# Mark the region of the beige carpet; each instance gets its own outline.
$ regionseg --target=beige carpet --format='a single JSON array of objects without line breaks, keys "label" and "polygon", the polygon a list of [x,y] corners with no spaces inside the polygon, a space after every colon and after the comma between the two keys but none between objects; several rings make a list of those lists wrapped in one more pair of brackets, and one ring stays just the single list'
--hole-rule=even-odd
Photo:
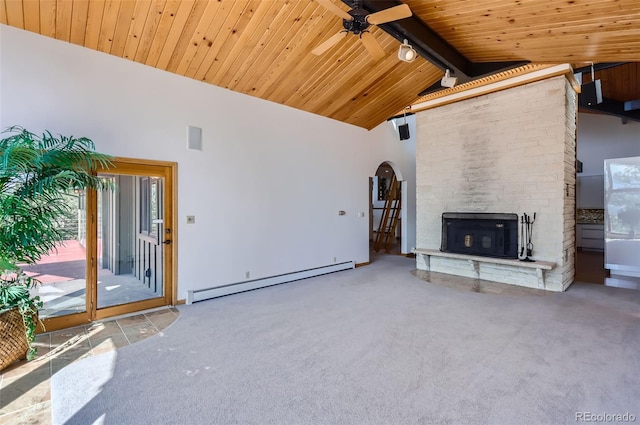
[{"label": "beige carpet", "polygon": [[280,425],[329,424],[576,424],[576,416],[586,412],[611,415],[629,413],[639,419],[640,381],[640,292],[597,285],[579,285],[564,293],[545,296],[494,294],[460,290],[427,282],[413,275],[414,260],[396,256],[381,256],[370,266],[180,307],[180,318],[162,334],[109,354],[93,357],[67,367],[52,377],[53,424],[276,424]]}]

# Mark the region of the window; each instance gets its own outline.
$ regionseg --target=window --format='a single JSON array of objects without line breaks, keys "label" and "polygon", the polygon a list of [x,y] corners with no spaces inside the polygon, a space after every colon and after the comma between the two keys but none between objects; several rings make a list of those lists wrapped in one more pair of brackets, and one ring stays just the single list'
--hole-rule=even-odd
[{"label": "window", "polygon": [[158,178],[146,177],[140,177],[140,232],[149,236],[156,237],[158,236],[158,220],[162,217],[159,217],[160,189],[160,182]]},{"label": "window", "polygon": [[634,158],[626,158],[628,159],[606,160],[605,190],[606,206],[609,237],[615,237],[611,235],[619,235],[628,238],[635,238],[640,232],[640,163],[634,162]]}]

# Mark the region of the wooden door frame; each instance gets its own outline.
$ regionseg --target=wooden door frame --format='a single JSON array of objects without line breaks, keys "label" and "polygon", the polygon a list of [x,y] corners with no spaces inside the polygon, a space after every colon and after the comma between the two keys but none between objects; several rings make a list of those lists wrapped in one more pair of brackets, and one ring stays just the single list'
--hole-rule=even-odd
[{"label": "wooden door frame", "polygon": [[[177,163],[175,162],[116,157],[112,160],[114,167],[97,171],[102,172],[127,175],[150,175],[164,178],[164,219],[167,227],[172,233],[162,235],[163,240],[170,239],[171,243],[164,246],[164,296],[149,300],[97,309],[97,294],[95,282],[97,282],[97,228],[96,212],[97,191],[87,191],[87,243],[86,250],[88,254],[86,261],[86,311],[68,315],[43,319],[44,329],[38,329],[47,332],[70,327],[83,325],[93,321],[167,305],[177,305],[177,239],[178,233],[177,224]],[[156,172],[157,167],[161,167],[163,172]],[[130,309],[135,304],[135,310]]]}]

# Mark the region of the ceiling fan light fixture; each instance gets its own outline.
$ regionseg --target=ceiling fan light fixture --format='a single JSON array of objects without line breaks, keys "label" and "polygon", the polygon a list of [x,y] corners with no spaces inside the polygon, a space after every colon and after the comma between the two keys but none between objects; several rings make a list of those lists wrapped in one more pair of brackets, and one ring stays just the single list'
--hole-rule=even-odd
[{"label": "ceiling fan light fixture", "polygon": [[409,44],[407,39],[405,39],[403,44],[400,47],[398,53],[398,57],[401,61],[408,62],[412,62],[417,58],[417,53],[413,47]]}]

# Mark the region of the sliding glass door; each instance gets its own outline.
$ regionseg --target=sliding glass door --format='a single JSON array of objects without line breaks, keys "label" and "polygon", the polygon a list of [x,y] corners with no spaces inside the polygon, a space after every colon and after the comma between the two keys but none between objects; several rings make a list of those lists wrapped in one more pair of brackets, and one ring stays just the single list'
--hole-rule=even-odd
[{"label": "sliding glass door", "polygon": [[61,199],[68,206],[70,212],[59,220],[57,224],[57,230],[64,236],[64,242],[51,252],[44,256],[34,265],[22,266],[23,270],[29,275],[42,282],[34,291],[44,303],[44,307],[40,310],[39,315],[41,319],[47,319],[64,316],[79,315],[83,317],[87,315],[87,255],[87,193],[83,191],[67,192]]},{"label": "sliding glass door", "polygon": [[173,274],[173,196],[175,164],[120,159],[115,162],[115,167],[97,175],[113,183],[113,189],[100,192],[93,191],[68,194],[69,204],[74,206],[73,213],[59,224],[65,228],[65,242],[36,265],[24,269],[42,282],[35,290],[45,304],[39,315],[48,331],[81,324],[94,320],[172,304],[174,300],[172,280]]}]

